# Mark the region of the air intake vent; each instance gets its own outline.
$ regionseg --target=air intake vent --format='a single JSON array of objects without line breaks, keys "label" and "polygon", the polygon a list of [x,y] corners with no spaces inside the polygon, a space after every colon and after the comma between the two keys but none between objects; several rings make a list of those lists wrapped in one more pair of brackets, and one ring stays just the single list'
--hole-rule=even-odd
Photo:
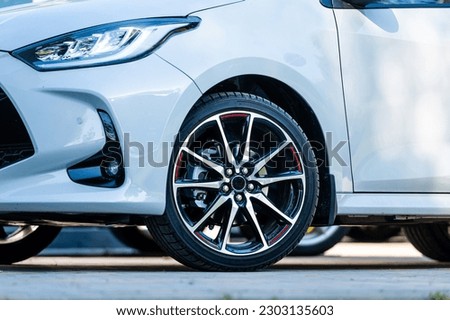
[{"label": "air intake vent", "polygon": [[1,169],[30,157],[34,154],[34,149],[30,137],[20,116],[10,100],[2,89],[0,87],[0,169]]}]

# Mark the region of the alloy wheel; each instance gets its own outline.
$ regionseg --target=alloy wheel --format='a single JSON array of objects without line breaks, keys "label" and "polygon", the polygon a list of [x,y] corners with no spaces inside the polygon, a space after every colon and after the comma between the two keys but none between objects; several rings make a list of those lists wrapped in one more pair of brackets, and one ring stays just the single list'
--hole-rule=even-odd
[{"label": "alloy wheel", "polygon": [[304,201],[305,183],[304,165],[299,155],[300,151],[286,132],[272,120],[263,115],[239,110],[217,114],[203,121],[195,128],[182,145],[176,158],[176,167],[173,174],[173,197],[176,203],[178,212],[187,229],[199,241],[215,251],[229,255],[251,255],[268,249],[283,239],[296,223]]}]

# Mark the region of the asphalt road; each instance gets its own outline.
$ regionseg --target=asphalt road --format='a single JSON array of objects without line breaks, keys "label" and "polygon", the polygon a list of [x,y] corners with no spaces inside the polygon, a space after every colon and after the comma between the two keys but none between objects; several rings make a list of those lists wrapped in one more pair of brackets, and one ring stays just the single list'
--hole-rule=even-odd
[{"label": "asphalt road", "polygon": [[309,258],[301,257],[289,257],[267,270],[249,273],[222,273],[193,271],[166,257],[143,257],[134,255],[94,256],[42,256],[33,258],[12,266],[0,267],[0,299],[142,299],[149,300],[170,299],[343,299],[429,299],[434,296],[450,296],[450,264],[438,263],[423,257],[409,243],[397,242],[380,244],[340,243],[322,256]]}]

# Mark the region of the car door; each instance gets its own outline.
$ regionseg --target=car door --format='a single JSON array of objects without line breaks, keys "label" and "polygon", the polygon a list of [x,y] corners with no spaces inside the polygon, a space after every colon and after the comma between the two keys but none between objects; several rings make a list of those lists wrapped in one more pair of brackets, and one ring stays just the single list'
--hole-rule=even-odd
[{"label": "car door", "polygon": [[356,0],[352,2],[362,4],[359,9],[343,1],[334,1],[340,45],[342,73],[347,114],[355,192],[450,193],[450,13],[449,0]]}]

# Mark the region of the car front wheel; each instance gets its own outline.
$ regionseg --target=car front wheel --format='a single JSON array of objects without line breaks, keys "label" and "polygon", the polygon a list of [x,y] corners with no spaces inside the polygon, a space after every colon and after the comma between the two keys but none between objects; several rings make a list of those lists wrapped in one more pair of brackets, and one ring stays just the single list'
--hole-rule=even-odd
[{"label": "car front wheel", "polygon": [[306,137],[296,122],[279,107],[259,97],[241,93],[223,93],[209,96],[200,101],[187,118],[181,129],[178,142],[175,146],[169,172],[166,214],[160,217],[153,217],[148,220],[149,229],[159,245],[173,257],[185,265],[202,270],[239,271],[259,269],[271,265],[291,252],[309,227],[317,204],[318,186],[318,172],[314,155]]},{"label": "car front wheel", "polygon": [[429,258],[444,262],[450,262],[450,223],[435,223],[433,224],[423,224],[408,226],[404,226],[404,232],[407,238],[413,245],[416,249]]},{"label": "car front wheel", "polygon": [[10,264],[24,260],[34,256],[41,252],[44,249],[56,238],[60,231],[59,227],[42,226],[26,225],[22,226],[0,225],[0,264]]}]

